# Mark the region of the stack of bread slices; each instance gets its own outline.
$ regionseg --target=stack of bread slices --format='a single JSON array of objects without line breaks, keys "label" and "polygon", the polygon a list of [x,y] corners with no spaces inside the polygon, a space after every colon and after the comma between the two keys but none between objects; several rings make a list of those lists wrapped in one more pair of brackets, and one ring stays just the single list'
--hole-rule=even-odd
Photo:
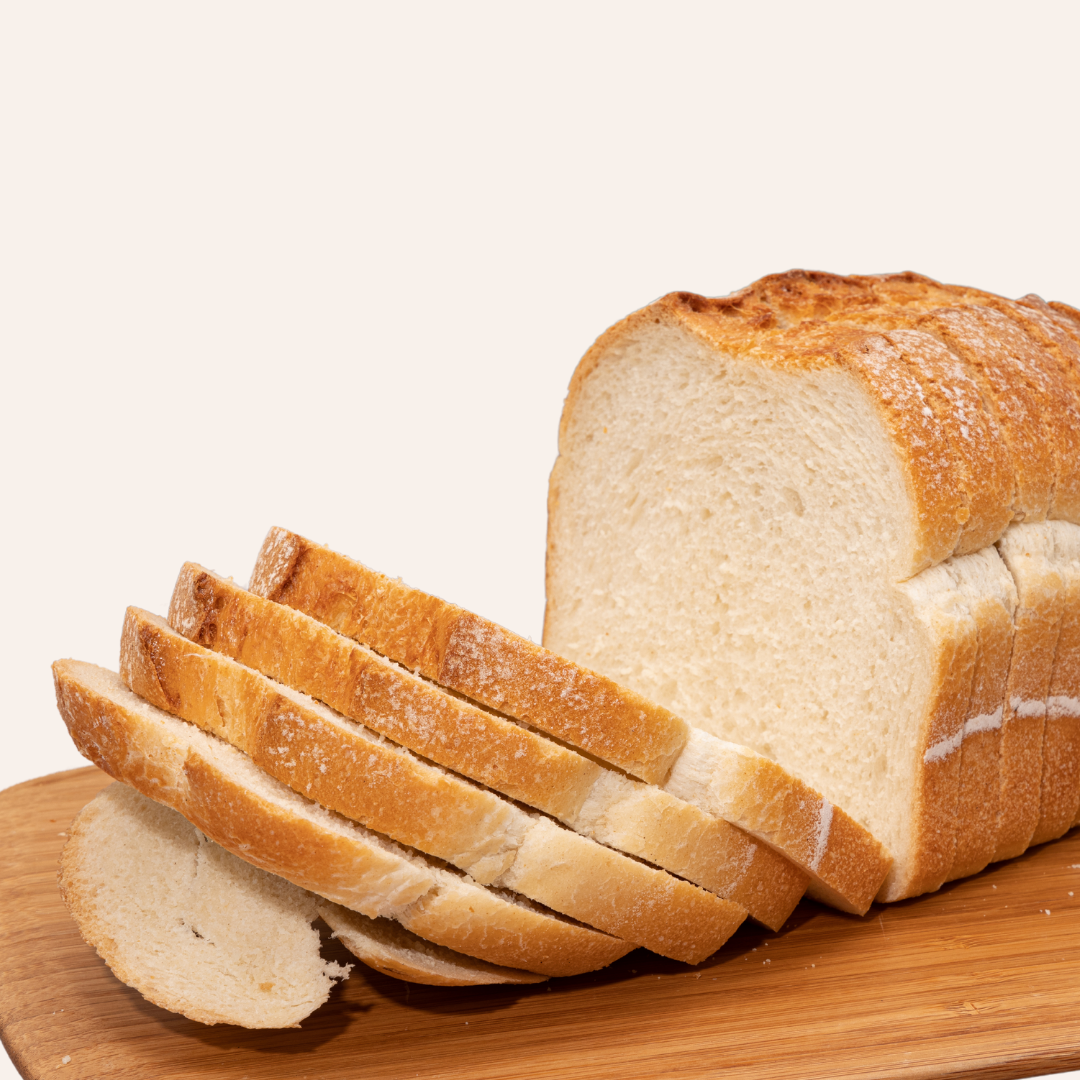
[{"label": "stack of bread slices", "polygon": [[621,321],[602,336],[579,364],[566,402],[550,489],[546,645],[666,706],[711,736],[740,742],[769,757],[846,809],[885,843],[895,859],[879,899],[895,900],[923,893],[1062,834],[1080,821],[1080,311],[1030,295],[1018,301],[909,274],[854,278],[797,271],[765,278],[726,298],[674,293]]},{"label": "stack of bread slices", "polygon": [[361,961],[400,978],[443,985],[535,981],[600,969],[639,945],[685,963],[698,964],[722,945],[747,916],[777,931],[805,892],[848,912],[865,913],[889,871],[891,856],[869,831],[818,791],[762,754],[705,734],[638,694],[485,620],[284,530],[270,530],[247,588],[192,563],[181,569],[166,619],[131,607],[123,625],[119,674],[68,659],[53,665],[59,709],[80,752],[118,780],[80,814],[62,860],[61,888],[82,931],[120,977],[156,1003],[204,1022],[293,1026],[318,1006],[348,970],[319,956],[319,917]]}]

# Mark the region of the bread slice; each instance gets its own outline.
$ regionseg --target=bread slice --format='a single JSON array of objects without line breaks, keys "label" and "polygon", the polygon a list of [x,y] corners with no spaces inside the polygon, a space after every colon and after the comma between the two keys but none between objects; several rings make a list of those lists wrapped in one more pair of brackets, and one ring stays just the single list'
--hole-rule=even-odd
[{"label": "bread slice", "polygon": [[266,771],[304,796],[413,848],[451,863],[483,884],[510,889],[572,917],[647,946],[669,957],[696,963],[715,952],[745,918],[747,909],[611,850],[409,753],[308,697],[272,682],[254,671],[188,641],[150,613],[128,609],[121,651],[121,677],[136,693],[232,743]]},{"label": "bread slice", "polygon": [[113,672],[77,661],[61,660],[53,665],[58,707],[77,748],[98,767],[181,814],[216,843],[246,861],[336,903],[371,917],[388,917],[429,941],[493,964],[549,975],[569,975],[604,967],[629,951],[634,945],[561,917],[508,892],[491,890],[299,796],[263,772],[234,747],[150,705],[131,692]]},{"label": "bread slice", "polygon": [[1011,576],[994,547],[987,547],[973,554],[952,557],[943,564],[967,602],[978,629],[977,656],[960,749],[960,770],[958,784],[955,855],[946,880],[955,880],[978,872],[992,860],[997,848],[998,822],[1001,788],[1001,743],[1007,680],[1013,645],[1013,621],[1017,603],[1016,589]]},{"label": "bread slice", "polygon": [[92,945],[117,977],[156,1005],[208,1025],[223,1023],[252,1028],[296,1027],[327,999],[334,984],[348,975],[349,968],[321,958],[316,899],[311,894],[244,862],[207,840],[185,818],[123,784],[112,784],[91,801],[74,820],[61,857],[60,886],[65,901],[85,940]]},{"label": "bread slice", "polygon": [[[360,564],[284,530],[271,529],[252,575],[253,590],[293,606],[429,677],[445,678],[456,691],[482,693],[485,701],[616,764],[625,764],[637,744],[623,722],[611,721],[605,702],[622,689],[490,622],[374,572]],[[698,777],[693,784],[684,780],[673,806],[660,806],[660,794],[638,786],[635,804],[641,811],[631,821],[619,804],[626,826],[617,835],[589,833],[750,906],[751,914],[775,929],[782,924],[783,903],[770,913],[751,901],[754,896],[780,898],[776,880],[749,890],[745,875],[736,892],[722,881],[713,886],[684,860],[675,862],[679,833],[691,840],[690,826],[703,830],[702,810],[715,821],[730,820],[790,859],[815,882],[814,895],[848,910],[866,911],[886,871],[888,860],[878,843],[837,807],[836,826],[827,835],[828,857],[815,857],[820,835],[819,819],[794,811],[778,823],[778,806],[801,807],[807,798],[821,805],[821,797],[766,761],[755,761],[751,771],[759,779],[748,785],[743,767],[732,774],[732,790],[725,790],[726,771],[707,779],[702,773],[701,740],[685,742],[663,786],[669,797],[677,791],[667,780],[675,774]],[[598,718],[591,727],[579,720],[567,724],[559,718],[559,698],[551,687],[572,686],[572,708],[580,712],[595,704]],[[649,819],[679,822],[645,852],[633,839],[643,835]],[[642,699],[641,723],[665,722],[670,714]],[[625,783],[609,772],[601,778],[608,790]],[[732,830],[726,834],[725,852],[732,845]],[[758,803],[747,797],[756,790],[762,794]],[[581,815],[567,823],[582,828]],[[588,805],[599,806],[603,800],[593,797]],[[733,856],[727,865],[743,864]],[[705,847],[694,840],[695,851]]]},{"label": "bread slice", "polygon": [[318,903],[318,913],[345,947],[368,967],[399,980],[434,986],[469,986],[499,984],[523,985],[545,982],[546,976],[489,964],[434,944],[407,930],[397,922],[386,918],[371,918],[336,904],[323,901]]},{"label": "bread slice", "polygon": [[688,738],[688,725],[675,715],[607,678],[588,671],[484,618],[370,569],[357,562],[277,526],[269,531],[254,567],[249,588],[258,595],[295,608],[428,679],[555,736],[649,783],[662,783]]}]

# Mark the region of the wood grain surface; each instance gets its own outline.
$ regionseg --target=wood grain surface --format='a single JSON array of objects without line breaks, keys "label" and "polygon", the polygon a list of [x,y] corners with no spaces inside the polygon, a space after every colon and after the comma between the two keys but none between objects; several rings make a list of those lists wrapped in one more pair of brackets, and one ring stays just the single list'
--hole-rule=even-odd
[{"label": "wood grain surface", "polygon": [[300,1030],[257,1032],[223,1026],[208,1028],[153,1006],[118,981],[80,937],[57,894],[57,861],[71,817],[110,779],[89,767],[34,780],[0,793],[0,813],[8,831],[0,856],[0,1027],[5,1047],[25,1077],[108,1078],[223,1077],[237,1080],[432,1077],[629,1078],[734,1076],[740,1078],[1022,1077],[1080,1067],[1080,836],[1077,832],[926,898],[874,908],[861,919],[803,902],[778,936],[747,925],[715,956],[695,969],[638,950],[603,972],[531,987],[447,989],[406,985],[361,967]]}]

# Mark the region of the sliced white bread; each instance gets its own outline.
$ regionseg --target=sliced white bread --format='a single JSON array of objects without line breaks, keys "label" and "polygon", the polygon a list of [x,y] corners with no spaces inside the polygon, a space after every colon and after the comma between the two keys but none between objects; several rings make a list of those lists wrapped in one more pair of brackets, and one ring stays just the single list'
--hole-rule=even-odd
[{"label": "sliced white bread", "polygon": [[[239,746],[261,767],[306,796],[428,854],[448,860],[483,883],[511,886],[525,868],[514,865],[528,832],[537,827],[537,819],[489,791],[433,765],[308,696],[184,638],[157,617],[131,607],[126,617],[121,650],[121,677],[141,697]],[[770,849],[757,844],[739,830],[663,792],[609,770],[602,771],[579,810],[563,820],[591,838],[665,868],[753,913],[765,925],[779,930],[805,890],[806,875]],[[655,876],[616,860],[613,880],[656,882]],[[728,926],[740,912],[704,901]],[[710,915],[694,933],[705,934],[716,918]],[[611,888],[604,890],[610,904],[620,900]]]},{"label": "sliced white bread", "polygon": [[1011,576],[994,547],[987,547],[973,554],[952,557],[943,564],[966,599],[978,629],[978,648],[970,699],[965,718],[961,745],[956,820],[956,849],[947,880],[955,880],[981,871],[993,858],[996,851],[1001,782],[1001,742],[1006,686],[1013,643],[1013,620],[1017,604],[1016,589]]},{"label": "sliced white bread", "polygon": [[53,664],[58,707],[78,750],[98,767],[151,798],[179,812],[208,837],[242,859],[336,903],[371,917],[389,917],[425,939],[493,964],[549,975],[571,975],[603,967],[628,952],[634,945],[559,916],[513,894],[484,888],[468,878],[315,804],[267,775],[233,746],[153,706],[132,693],[115,673],[71,659]]},{"label": "sliced white bread", "polygon": [[715,952],[746,917],[746,908],[601,845],[412,754],[318,702],[180,636],[154,615],[132,608],[127,612],[121,649],[121,678],[139,695],[233,744],[273,777],[316,802],[408,846],[451,863],[483,884],[512,890],[574,918],[673,958],[696,963]]},{"label": "sliced white bread", "polygon": [[[620,766],[640,756],[644,738],[631,723],[627,702],[637,708],[639,726],[659,725],[669,748],[677,732],[688,730],[672,714],[561,657],[471,613],[377,573],[348,558],[282,529],[271,529],[252,575],[253,590],[307,613],[377,651],[463,693],[479,694],[484,702]],[[766,913],[753,898],[780,897],[777,887],[741,874],[737,891],[713,876],[714,886],[678,850],[707,850],[695,838],[707,827],[701,813],[736,824],[796,864],[814,883],[813,894],[846,910],[865,912],[885,875],[889,859],[879,843],[839,807],[829,810],[836,825],[822,833],[818,816],[805,808],[822,806],[822,796],[759,755],[704,755],[701,739],[684,740],[662,784],[669,797],[676,794],[670,776],[698,777],[694,784],[683,780],[678,799],[661,806],[659,791],[628,783],[609,770],[602,774],[582,812],[565,822],[746,904],[759,921],[778,929],[783,903]],[[726,865],[757,867],[732,849],[746,843],[729,829],[723,836]],[[623,823],[617,832],[592,833],[598,822],[617,820]],[[676,829],[646,828],[649,820],[678,824]],[[561,718],[560,701],[565,693],[570,721]],[[656,837],[646,853],[637,837]],[[703,774],[709,760],[719,770],[712,776]],[[733,771],[722,763],[739,760]]]},{"label": "sliced white bread", "polygon": [[256,595],[293,607],[428,679],[555,736],[649,783],[662,783],[686,741],[689,725],[673,714],[611,680],[587,670],[486,619],[380,573],[287,530],[275,527],[268,532],[253,570],[249,587]]},{"label": "sliced white bread", "polygon": [[327,1000],[332,988],[350,969],[321,958],[316,897],[288,882],[251,866],[210,842],[179,814],[122,784],[112,784],[91,801],[74,820],[61,857],[60,889],[85,941],[94,947],[115,975],[156,1005],[208,1025],[223,1023],[252,1028],[294,1027]]},{"label": "sliced white bread", "polygon": [[602,842],[661,865],[752,910],[759,921],[774,928],[783,923],[805,886],[805,878],[773,853],[655,787],[628,778],[527,727],[452,695],[301,613],[258,596],[192,563],[180,571],[170,607],[169,623],[183,635],[310,696],[420,755],[537,809]]},{"label": "sliced white bread", "polygon": [[[551,490],[546,645],[640,691],[710,732],[773,757],[881,837],[897,859],[881,899],[897,899],[936,887],[949,873],[955,853],[959,744],[941,737],[955,718],[971,648],[941,637],[902,584],[958,551],[991,541],[1011,515],[1015,487],[1002,467],[989,487],[976,468],[979,453],[994,457],[992,415],[974,411],[979,395],[968,391],[962,404],[979,423],[967,424],[949,385],[932,382],[933,358],[946,362],[928,334],[913,342],[854,327],[822,325],[790,329],[759,297],[705,299],[677,293],[630,317],[602,337],[578,367],[568,396]],[[1034,513],[1049,499],[1033,470],[1024,497]]]}]

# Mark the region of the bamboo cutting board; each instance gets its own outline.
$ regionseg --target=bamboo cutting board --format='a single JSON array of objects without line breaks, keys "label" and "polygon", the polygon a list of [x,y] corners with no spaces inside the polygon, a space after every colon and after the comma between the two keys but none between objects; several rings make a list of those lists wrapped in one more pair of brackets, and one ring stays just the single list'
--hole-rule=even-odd
[{"label": "bamboo cutting board", "polygon": [[602,972],[525,988],[430,988],[397,982],[361,966],[299,1030],[263,1032],[201,1025],[155,1007],[115,979],[90,947],[83,944],[56,891],[56,868],[67,825],[78,810],[110,779],[88,767],[31,781],[0,793],[0,814],[7,827],[0,863],[0,1030],[9,1053],[25,1077],[98,1080],[206,1077],[303,1080],[434,1078],[686,1078],[730,1076],[743,1078],[1022,1077],[1080,1067],[1080,831],[929,897],[874,909],[861,920],[804,901],[778,936],[746,924],[717,955],[695,970],[639,950]]}]

